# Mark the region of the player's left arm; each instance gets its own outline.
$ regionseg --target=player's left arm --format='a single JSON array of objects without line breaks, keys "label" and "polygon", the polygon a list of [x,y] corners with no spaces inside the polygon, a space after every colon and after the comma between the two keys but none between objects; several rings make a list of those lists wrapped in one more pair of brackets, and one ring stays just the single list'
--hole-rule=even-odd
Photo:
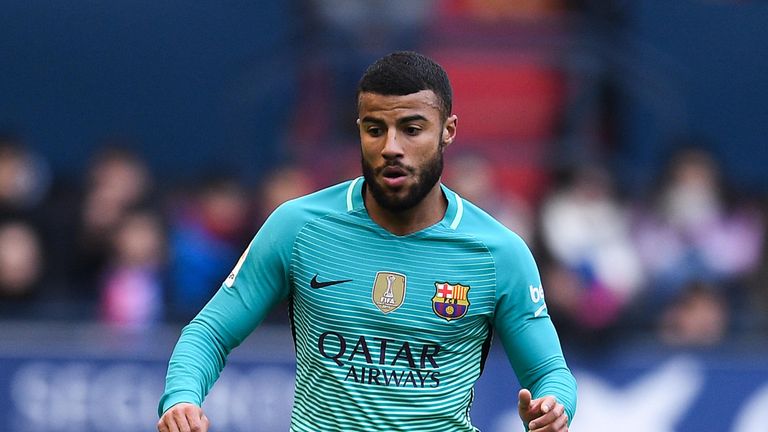
[{"label": "player's left arm", "polygon": [[532,431],[566,431],[576,412],[576,382],[565,361],[557,334],[548,314],[537,266],[527,246],[519,237],[513,234],[495,254],[497,262],[497,288],[494,326],[523,390],[519,394],[518,409],[525,426]]}]

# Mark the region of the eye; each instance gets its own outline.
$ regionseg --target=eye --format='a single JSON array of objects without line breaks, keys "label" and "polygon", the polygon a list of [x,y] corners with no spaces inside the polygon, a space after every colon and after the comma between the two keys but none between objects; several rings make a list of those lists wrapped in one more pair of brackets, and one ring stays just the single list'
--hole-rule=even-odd
[{"label": "eye", "polygon": [[378,137],[382,135],[383,133],[383,129],[377,126],[369,126],[366,130],[367,134],[370,136],[374,137]]},{"label": "eye", "polygon": [[413,136],[417,135],[421,132],[421,128],[417,126],[411,125],[409,125],[404,128],[406,134],[409,135]]}]

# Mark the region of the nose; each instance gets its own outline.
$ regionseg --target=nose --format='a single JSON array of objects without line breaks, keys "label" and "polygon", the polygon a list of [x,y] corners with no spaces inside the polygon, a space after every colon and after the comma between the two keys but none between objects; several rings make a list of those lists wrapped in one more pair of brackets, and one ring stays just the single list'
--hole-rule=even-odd
[{"label": "nose", "polygon": [[381,153],[384,158],[388,160],[399,158],[403,156],[403,149],[399,142],[398,137],[398,133],[395,128],[391,128],[387,133],[383,148]]}]

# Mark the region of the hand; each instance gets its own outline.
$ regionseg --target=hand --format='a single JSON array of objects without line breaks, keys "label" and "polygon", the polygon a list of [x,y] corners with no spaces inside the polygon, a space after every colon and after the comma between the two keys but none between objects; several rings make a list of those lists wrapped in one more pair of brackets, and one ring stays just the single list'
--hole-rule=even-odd
[{"label": "hand", "polygon": [[157,425],[158,432],[208,432],[209,421],[201,408],[196,405],[189,403],[179,403],[167,410],[162,416]]},{"label": "hand", "polygon": [[557,402],[555,396],[547,396],[532,400],[532,396],[529,390],[525,389],[521,389],[518,398],[518,410],[520,417],[527,426],[530,432],[568,432],[568,416],[563,405]]}]

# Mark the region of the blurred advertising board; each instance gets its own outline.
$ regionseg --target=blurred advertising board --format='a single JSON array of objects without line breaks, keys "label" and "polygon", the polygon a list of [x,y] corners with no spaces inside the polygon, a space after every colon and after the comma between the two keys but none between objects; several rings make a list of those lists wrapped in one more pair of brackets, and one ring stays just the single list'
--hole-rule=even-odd
[{"label": "blurred advertising board", "polygon": [[[17,334],[4,325],[0,339],[0,430],[14,432],[131,432],[155,430],[156,408],[162,389],[167,360],[178,329],[127,336],[94,328],[63,331],[45,337],[43,329],[21,328]],[[768,363],[765,348],[758,350],[731,346],[693,352],[665,350],[651,344],[637,343],[599,354],[567,353],[579,385],[579,408],[571,430],[575,432],[591,432],[619,430],[626,432],[676,432],[699,431],[750,432],[768,430]],[[294,367],[289,330],[280,328],[258,331],[234,353],[204,405],[212,424],[211,431],[287,431],[293,397]],[[474,423],[485,432],[514,432],[523,430],[516,413],[517,383],[501,349],[497,344],[489,356],[484,373],[476,387],[476,397],[471,413]]]}]

